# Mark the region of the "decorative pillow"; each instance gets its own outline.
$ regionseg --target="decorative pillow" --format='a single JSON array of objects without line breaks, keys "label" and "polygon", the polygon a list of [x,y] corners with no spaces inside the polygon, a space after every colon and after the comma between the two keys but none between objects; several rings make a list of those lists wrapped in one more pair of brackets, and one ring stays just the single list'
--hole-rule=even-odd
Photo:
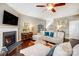
[{"label": "decorative pillow", "polygon": [[45,36],[49,36],[49,32],[45,32],[44,34]]},{"label": "decorative pillow", "polygon": [[54,32],[50,32],[50,37],[54,37]]},{"label": "decorative pillow", "polygon": [[71,56],[72,54],[72,48],[70,42],[66,42],[61,44],[60,44],[56,47],[54,51],[53,56]]},{"label": "decorative pillow", "polygon": [[74,47],[73,48],[73,52],[72,56],[79,56],[79,44],[78,44]]}]

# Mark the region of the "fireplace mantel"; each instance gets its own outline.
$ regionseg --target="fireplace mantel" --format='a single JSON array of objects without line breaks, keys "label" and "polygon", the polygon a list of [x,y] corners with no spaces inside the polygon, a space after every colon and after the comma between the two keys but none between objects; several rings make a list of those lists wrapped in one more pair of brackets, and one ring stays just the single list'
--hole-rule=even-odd
[{"label": "fireplace mantel", "polygon": [[16,36],[17,34],[16,38],[17,37],[16,41],[18,42],[18,27],[16,26],[0,26],[0,47],[3,47],[3,32],[5,32],[16,31]]}]

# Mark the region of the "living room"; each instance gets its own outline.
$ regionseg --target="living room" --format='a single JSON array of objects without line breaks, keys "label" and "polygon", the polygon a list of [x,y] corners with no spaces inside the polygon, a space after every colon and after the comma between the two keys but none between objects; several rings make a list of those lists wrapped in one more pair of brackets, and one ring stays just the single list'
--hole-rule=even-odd
[{"label": "living room", "polygon": [[[78,24],[79,14],[79,6],[78,8],[79,3],[60,3],[58,4],[62,6],[55,7],[54,5],[55,10],[51,11],[53,10],[46,9],[46,5],[47,6],[49,5],[45,3],[0,3],[0,52],[1,50],[0,55],[5,56],[33,56],[31,55],[35,56],[52,56],[52,54],[50,55],[50,50],[51,52],[52,53],[52,48],[54,48],[58,45],[63,43],[66,42],[64,46],[64,48],[67,43],[68,47],[64,49],[66,49],[66,52],[64,52],[64,55],[63,54],[56,54],[60,52],[54,52],[53,56],[58,55],[58,56],[60,55],[65,56],[69,56],[73,55],[72,52],[73,49],[70,48],[71,46],[69,42],[71,41],[74,43],[71,43],[73,46],[79,43],[78,38],[79,38],[78,36],[79,32],[78,30],[79,22]],[[70,38],[74,39],[78,39],[76,40],[69,40]],[[49,37],[54,37],[52,36],[57,36],[53,38],[53,39]],[[42,51],[39,54],[39,52],[41,49]],[[68,48],[71,50],[67,50],[67,48]],[[75,27],[73,29],[72,25],[73,26]],[[6,50],[7,51],[2,51],[2,50]],[[41,5],[42,7],[38,6]],[[70,52],[68,53],[67,53],[68,51]],[[8,17],[11,16],[10,18]],[[75,36],[74,34],[75,32]],[[61,51],[63,51],[62,49]],[[72,31],[71,29],[72,28]]]}]

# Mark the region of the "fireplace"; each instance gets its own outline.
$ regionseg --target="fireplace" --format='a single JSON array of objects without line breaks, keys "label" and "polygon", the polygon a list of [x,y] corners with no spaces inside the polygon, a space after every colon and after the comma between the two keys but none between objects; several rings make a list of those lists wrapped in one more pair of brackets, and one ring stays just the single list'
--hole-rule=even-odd
[{"label": "fireplace", "polygon": [[9,32],[3,32],[3,46],[6,46],[7,48],[15,43],[16,43],[16,31],[13,31]]}]

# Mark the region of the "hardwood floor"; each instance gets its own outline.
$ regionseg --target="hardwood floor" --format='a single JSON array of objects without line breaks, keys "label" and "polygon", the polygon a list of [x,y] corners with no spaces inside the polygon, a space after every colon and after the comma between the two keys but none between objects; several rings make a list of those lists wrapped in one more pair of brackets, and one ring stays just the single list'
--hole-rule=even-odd
[{"label": "hardwood floor", "polygon": [[[6,56],[22,56],[24,55],[20,53],[20,50],[31,46],[35,44],[33,43],[36,42],[31,39],[27,39],[29,40],[24,40],[20,42],[24,42],[14,50],[9,54]],[[54,46],[55,44],[45,41],[47,42],[46,45],[46,46],[50,47],[50,48]]]},{"label": "hardwood floor", "polygon": [[27,40],[23,40],[22,42],[24,42],[14,50],[9,54],[6,56],[21,56],[20,51],[20,50],[28,47],[34,45],[34,41],[31,39]]},{"label": "hardwood floor", "polygon": [[21,45],[21,49],[27,48],[28,47],[34,45],[34,41],[32,40],[26,40],[22,41],[23,43]]}]

